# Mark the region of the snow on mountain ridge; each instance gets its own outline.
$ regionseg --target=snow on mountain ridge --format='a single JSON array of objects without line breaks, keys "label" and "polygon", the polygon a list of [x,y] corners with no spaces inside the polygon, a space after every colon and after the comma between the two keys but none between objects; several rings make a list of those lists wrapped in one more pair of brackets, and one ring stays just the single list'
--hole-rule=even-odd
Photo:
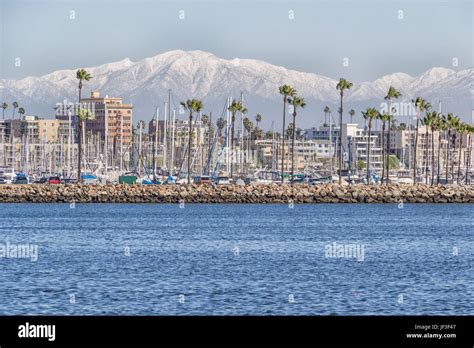
[{"label": "snow on mountain ridge", "polygon": [[[237,97],[242,91],[247,99],[253,106],[275,104],[281,100],[277,87],[283,84],[293,85],[307,100],[309,105],[329,104],[334,106],[338,101],[338,94],[335,88],[337,80],[329,77],[289,69],[256,59],[224,59],[204,51],[193,51],[173,50],[151,57],[142,59],[135,62],[127,58],[114,62],[86,68],[94,78],[85,84],[83,95],[92,90],[98,90],[105,94],[123,97],[128,102],[133,102],[138,113],[150,114],[149,108],[165,98],[168,89],[172,89],[175,96],[181,100],[193,97],[201,98],[207,107],[221,109],[223,101],[229,96]],[[380,103],[391,85],[400,90],[406,100],[422,94],[425,98],[450,98],[456,102],[472,98],[473,69],[456,71],[444,68],[432,68],[416,77],[400,72],[386,75],[374,81],[355,84],[353,88],[345,94],[347,103],[361,104],[376,101]],[[77,96],[77,80],[75,76],[76,68],[56,71],[39,77],[28,77],[18,80],[0,80],[0,90],[5,98],[18,100],[30,110],[29,103],[42,112],[63,99],[75,100]],[[309,113],[305,109],[302,114]]]}]

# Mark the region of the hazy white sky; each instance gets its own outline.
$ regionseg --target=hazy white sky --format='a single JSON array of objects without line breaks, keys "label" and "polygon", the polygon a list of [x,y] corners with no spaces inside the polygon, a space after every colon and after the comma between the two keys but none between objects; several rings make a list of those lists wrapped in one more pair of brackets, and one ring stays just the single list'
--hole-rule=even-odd
[{"label": "hazy white sky", "polygon": [[[59,69],[93,66],[126,58],[137,60],[173,49],[209,51],[223,58],[253,58],[294,69],[337,78],[343,76],[355,82],[373,80],[387,73],[400,72],[416,75],[434,66],[461,69],[473,67],[473,1],[466,0],[345,1],[341,0],[323,1],[219,1],[215,0],[203,1],[61,0],[0,0],[1,42],[1,77],[15,79],[31,75],[40,75]],[[459,67],[452,67],[453,58],[457,58]],[[15,66],[15,58],[21,58],[21,66]],[[349,66],[343,66],[344,58],[348,58]]]}]

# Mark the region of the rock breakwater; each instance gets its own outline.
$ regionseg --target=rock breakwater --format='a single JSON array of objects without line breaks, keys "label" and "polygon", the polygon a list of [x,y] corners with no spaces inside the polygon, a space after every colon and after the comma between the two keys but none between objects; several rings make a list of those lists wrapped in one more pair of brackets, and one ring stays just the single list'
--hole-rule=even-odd
[{"label": "rock breakwater", "polygon": [[231,185],[211,186],[189,185],[178,186],[170,185],[155,186],[139,185],[0,185],[0,203],[61,203],[173,203],[293,203],[297,204],[308,203],[474,203],[474,186],[453,186],[401,185],[373,186],[361,185],[343,186],[332,184],[311,186],[305,185],[259,185],[239,186]]}]

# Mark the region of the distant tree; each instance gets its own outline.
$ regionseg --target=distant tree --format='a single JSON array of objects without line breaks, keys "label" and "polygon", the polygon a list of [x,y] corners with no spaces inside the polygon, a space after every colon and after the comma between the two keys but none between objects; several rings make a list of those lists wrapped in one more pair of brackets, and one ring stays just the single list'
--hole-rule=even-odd
[{"label": "distant tree", "polygon": [[192,123],[193,121],[193,112],[199,113],[203,109],[203,105],[202,101],[192,98],[194,99],[189,99],[185,102],[181,102],[180,104],[183,108],[189,112],[189,120],[188,118],[189,124],[188,128],[189,134],[188,138],[187,161],[187,183],[190,184],[191,182],[191,153],[192,149],[193,129]]},{"label": "distant tree", "polygon": [[[283,127],[282,134],[285,134],[286,110],[286,108],[287,102],[289,97],[294,97],[296,94],[296,90],[292,87],[288,85],[283,85],[279,87],[279,92],[283,97]],[[282,149],[281,154],[282,152],[281,173],[281,181],[283,184],[284,180],[284,169],[285,153],[284,149],[285,147],[284,140],[285,142],[285,138],[283,135],[282,140]]]},{"label": "distant tree", "polygon": [[338,166],[339,168],[338,172],[339,178],[339,185],[343,184],[342,183],[342,157],[343,159],[342,152],[342,126],[343,118],[342,120],[343,110],[343,103],[344,91],[352,88],[353,84],[341,77],[336,87],[337,91],[338,89],[340,94],[339,121],[339,144],[338,142],[339,152],[338,150],[339,156]]}]

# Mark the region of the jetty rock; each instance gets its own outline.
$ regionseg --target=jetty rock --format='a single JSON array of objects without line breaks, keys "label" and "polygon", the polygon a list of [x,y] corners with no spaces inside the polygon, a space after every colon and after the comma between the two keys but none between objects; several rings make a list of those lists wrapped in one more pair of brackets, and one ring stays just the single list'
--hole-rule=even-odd
[{"label": "jetty rock", "polygon": [[474,203],[474,186],[452,185],[445,186],[411,185],[392,184],[388,185],[363,185],[341,186],[336,184],[314,185],[295,184],[294,186],[273,184],[269,185],[249,185],[245,186],[229,185],[155,185],[84,185],[80,184],[70,185],[10,185],[2,184],[0,188],[0,203],[176,203],[243,203],[266,204],[276,203],[284,204],[333,203]]}]

